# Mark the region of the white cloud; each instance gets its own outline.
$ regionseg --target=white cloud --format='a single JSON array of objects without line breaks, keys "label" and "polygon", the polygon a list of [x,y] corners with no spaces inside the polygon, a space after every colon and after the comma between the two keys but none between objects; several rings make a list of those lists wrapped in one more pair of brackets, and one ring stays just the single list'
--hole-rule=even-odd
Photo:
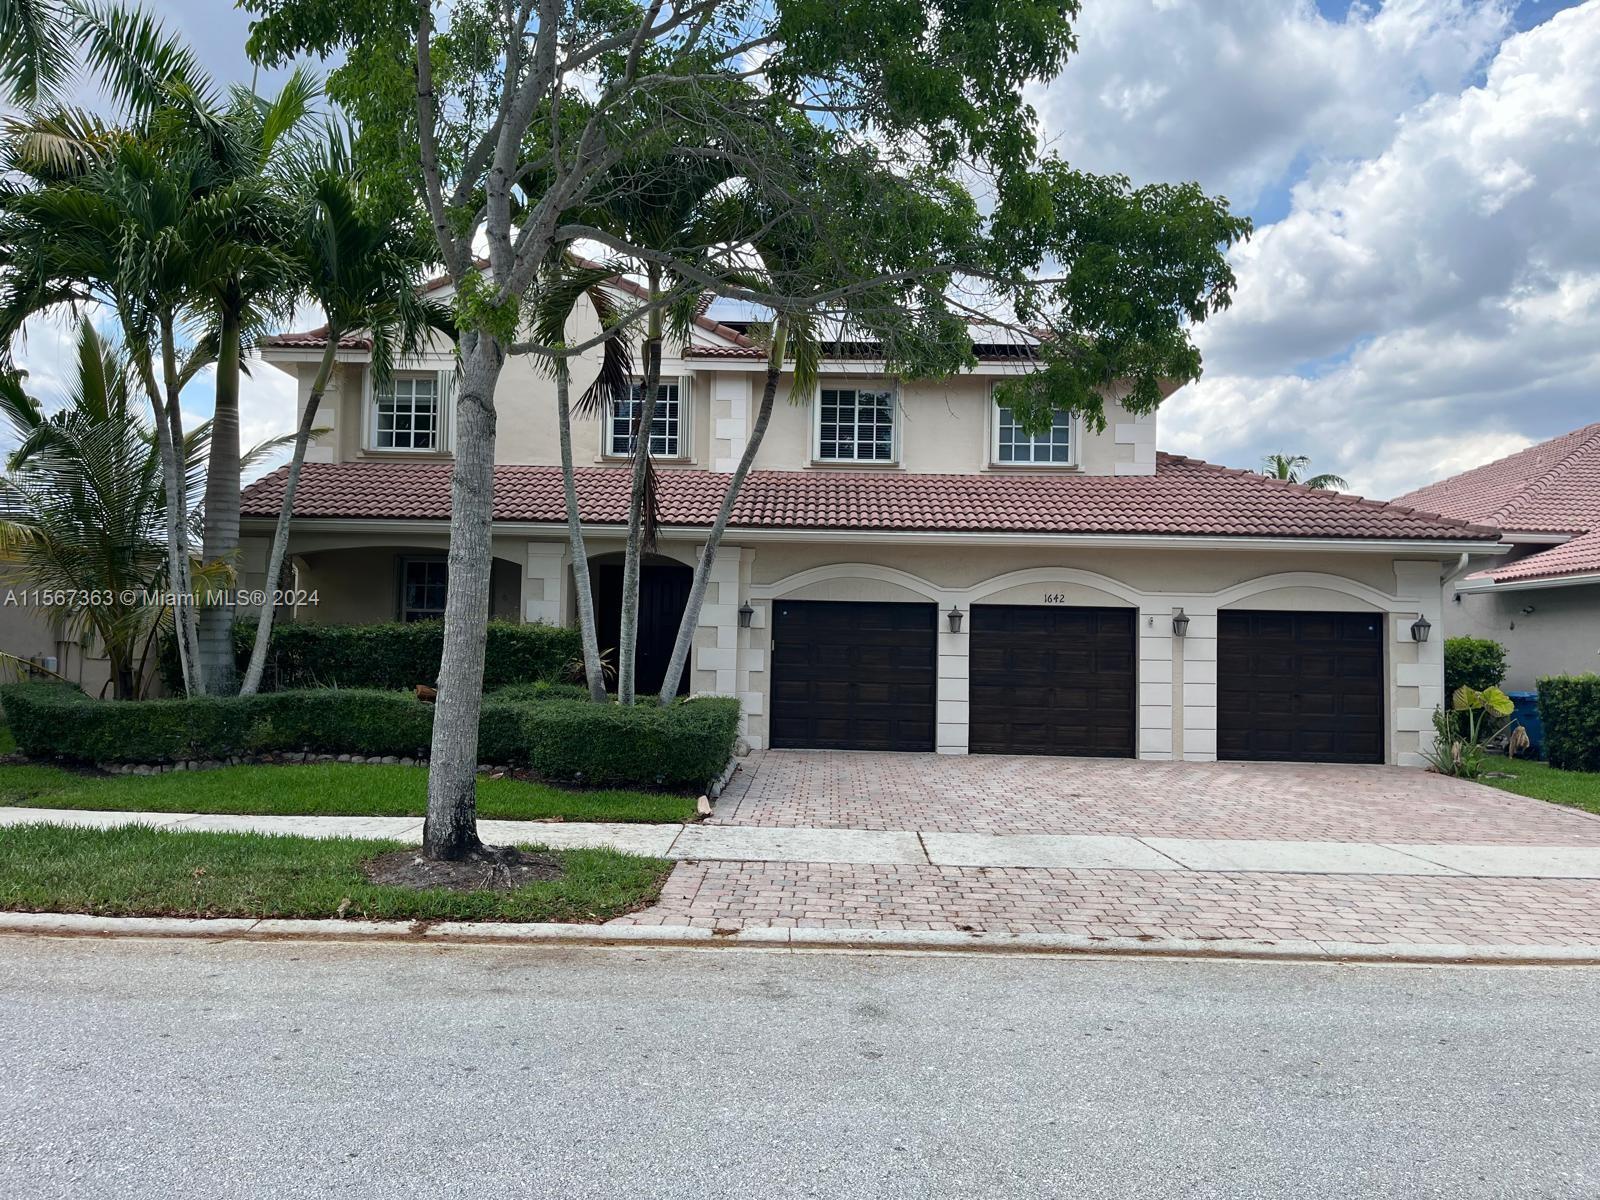
[{"label": "white cloud", "polygon": [[1460,88],[1473,74],[1508,29],[1509,0],[1393,0],[1379,7],[1355,4],[1344,21],[1329,21],[1310,0],[1117,0],[1087,5],[1078,26],[1080,51],[1060,78],[1034,96],[1048,134],[1063,155],[1086,170],[1126,172],[1139,181],[1195,179],[1226,194],[1241,208],[1252,208],[1263,191],[1309,163],[1378,152],[1389,139],[1395,118],[1437,90]]},{"label": "white cloud", "polygon": [[1174,397],[1165,414],[1164,442],[1248,465],[1268,449],[1313,453],[1319,468],[1337,470],[1368,494],[1389,495],[1592,420],[1600,383],[1600,217],[1600,71],[1600,0],[1591,0],[1503,43],[1479,86],[1429,98],[1401,118],[1389,143],[1371,158],[1321,171],[1295,188],[1290,213],[1234,254],[1241,285],[1235,307],[1200,331],[1208,377]]}]

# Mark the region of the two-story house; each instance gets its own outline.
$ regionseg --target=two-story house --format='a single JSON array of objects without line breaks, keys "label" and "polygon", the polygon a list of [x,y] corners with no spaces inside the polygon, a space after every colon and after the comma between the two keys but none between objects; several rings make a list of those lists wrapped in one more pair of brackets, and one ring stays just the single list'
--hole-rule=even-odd
[{"label": "two-story house", "polygon": [[[714,569],[686,687],[740,697],[748,743],[768,747],[1414,764],[1441,693],[1444,582],[1498,547],[1497,531],[1400,507],[1301,487],[1158,452],[1156,416],[1133,416],[1109,397],[1103,433],[1064,413],[1047,435],[1025,434],[993,397],[996,380],[1031,368],[1027,345],[979,341],[975,369],[941,382],[888,378],[865,346],[828,358],[813,392],[789,400],[788,378]],[[318,594],[293,620],[351,622],[439,617],[447,589],[453,377],[446,345],[374,388],[362,338],[347,339],[296,500],[291,551],[298,586]],[[716,320],[714,308],[698,320],[690,345],[669,349],[651,445],[660,467],[661,541],[643,576],[640,687],[659,685],[701,543],[743,449],[763,381],[764,355],[737,322]],[[518,357],[499,383],[492,611],[499,617],[564,624],[576,619],[552,380]],[[615,645],[627,488],[628,411],[575,421],[578,486],[603,646]],[[283,489],[281,470],[246,489],[247,564],[258,579]],[[312,331],[269,339],[266,361],[300,379],[302,404],[326,338]],[[575,370],[574,395],[593,377],[590,362]]]}]

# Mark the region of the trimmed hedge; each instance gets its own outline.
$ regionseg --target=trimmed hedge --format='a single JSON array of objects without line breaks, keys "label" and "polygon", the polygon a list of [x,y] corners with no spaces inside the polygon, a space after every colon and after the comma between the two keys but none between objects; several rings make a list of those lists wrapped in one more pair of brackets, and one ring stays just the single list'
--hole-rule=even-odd
[{"label": "trimmed hedge", "polygon": [[1463,685],[1479,691],[1498,686],[1504,681],[1507,671],[1505,646],[1493,640],[1462,636],[1446,639],[1444,655],[1445,673],[1445,693],[1447,700]]},{"label": "trimmed hedge", "polygon": [[1544,747],[1548,763],[1555,768],[1600,773],[1600,674],[1543,678],[1538,681],[1539,711],[1544,730]]},{"label": "trimmed hedge", "polygon": [[494,691],[489,699],[496,701],[543,702],[554,700],[577,700],[587,702],[589,698],[588,688],[580,684],[537,680],[532,682],[512,684]]},{"label": "trimmed hedge", "polygon": [[730,697],[702,697],[663,707],[653,704],[626,707],[575,701],[556,701],[524,708],[523,729],[532,769],[547,779],[580,782],[588,786],[615,786],[646,781],[663,787],[704,787],[719,776],[732,755],[738,727],[739,703]]},{"label": "trimmed hedge", "polygon": [[[252,696],[136,701],[98,701],[64,685],[34,683],[0,687],[0,701],[20,749],[29,756],[87,763],[145,763],[216,759],[284,751],[423,758],[429,752],[434,708],[405,692],[347,689],[288,691]],[[663,708],[652,704],[626,708],[567,699],[508,699],[490,695],[483,704],[479,734],[479,761],[529,767],[547,778],[593,786],[639,786],[698,790],[716,779],[730,760],[737,731],[739,704],[731,698],[696,698]]]},{"label": "trimmed hedge", "polygon": [[[273,691],[336,687],[407,691],[419,684],[435,685],[442,654],[443,624],[437,621],[354,625],[323,625],[287,622],[275,625],[262,686]],[[484,689],[491,692],[512,684],[561,679],[582,652],[579,631],[540,624],[491,621],[488,625]],[[254,620],[237,621],[232,634],[240,675],[246,670],[254,640]],[[170,637],[162,645],[161,674],[169,692],[182,692],[175,644]]]}]

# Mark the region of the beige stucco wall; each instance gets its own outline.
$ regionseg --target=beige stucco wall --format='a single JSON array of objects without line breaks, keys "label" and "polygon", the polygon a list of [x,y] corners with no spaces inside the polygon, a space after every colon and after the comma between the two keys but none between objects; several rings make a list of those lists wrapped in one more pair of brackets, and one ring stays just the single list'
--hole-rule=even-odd
[{"label": "beige stucco wall", "polygon": [[1450,636],[1471,636],[1493,639],[1506,646],[1508,671],[1504,686],[1509,690],[1533,691],[1541,677],[1600,671],[1600,583],[1580,586],[1533,589],[1495,593],[1459,593],[1446,610],[1446,630]]},{"label": "beige stucco wall", "polygon": [[0,650],[23,659],[56,659],[56,672],[77,683],[90,695],[100,695],[110,679],[110,662],[97,652],[94,644],[85,646],[55,623],[46,611],[25,602],[27,583],[13,568],[0,564]]}]

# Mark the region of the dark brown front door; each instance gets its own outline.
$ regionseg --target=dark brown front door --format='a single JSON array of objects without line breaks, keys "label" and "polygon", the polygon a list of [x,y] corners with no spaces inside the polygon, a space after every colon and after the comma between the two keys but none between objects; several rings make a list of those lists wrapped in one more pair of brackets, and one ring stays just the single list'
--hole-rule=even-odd
[{"label": "dark brown front door", "polygon": [[[635,645],[635,688],[640,696],[660,692],[693,581],[693,570],[686,565],[647,563],[641,565],[637,638]],[[595,599],[596,630],[602,652],[612,669],[618,665],[617,647],[620,635],[623,567],[619,564],[598,564],[591,569]],[[679,694],[687,692],[692,663],[681,674]]]},{"label": "dark brown front door", "polygon": [[977,605],[973,607],[969,670],[969,748],[971,752],[1133,758],[1136,750],[1136,699],[1137,695],[1135,610],[1122,608],[1062,607]]},{"label": "dark brown front door", "polygon": [[936,608],[933,604],[844,602],[779,601],[774,604],[771,735],[773,747],[909,751],[933,751],[936,678]]},{"label": "dark brown front door", "polygon": [[1384,763],[1385,694],[1382,615],[1354,613],[1224,611],[1219,619],[1218,754],[1222,760],[1351,763]]}]

